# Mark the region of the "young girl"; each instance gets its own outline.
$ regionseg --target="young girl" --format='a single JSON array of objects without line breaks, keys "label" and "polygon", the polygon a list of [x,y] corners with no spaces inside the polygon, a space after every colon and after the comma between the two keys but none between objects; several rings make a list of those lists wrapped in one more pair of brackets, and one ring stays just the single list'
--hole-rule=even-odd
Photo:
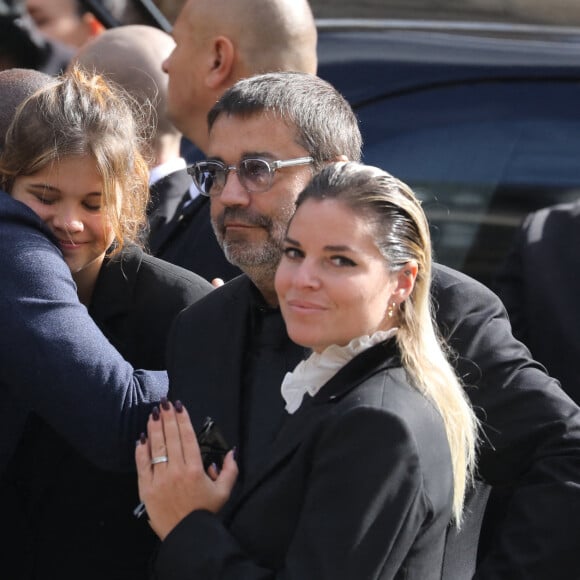
[{"label": "young girl", "polygon": [[[72,273],[80,299],[111,343],[136,368],[165,369],[165,342],[175,314],[211,290],[211,285],[196,275],[145,254],[139,245],[145,227],[148,196],[148,170],[140,151],[142,129],[132,102],[125,94],[98,77],[75,68],[29,97],[20,107],[8,131],[0,159],[0,187],[36,212],[52,235]],[[125,578],[143,578],[154,539],[144,525],[136,523],[130,514],[138,496],[132,477],[107,474],[90,465],[45,424],[32,416],[9,475],[16,482],[27,518],[29,549],[33,554],[24,559],[36,572],[63,579],[78,578],[81,562],[84,578],[114,578],[118,571]],[[102,416],[102,428],[106,430],[108,417]]]}]

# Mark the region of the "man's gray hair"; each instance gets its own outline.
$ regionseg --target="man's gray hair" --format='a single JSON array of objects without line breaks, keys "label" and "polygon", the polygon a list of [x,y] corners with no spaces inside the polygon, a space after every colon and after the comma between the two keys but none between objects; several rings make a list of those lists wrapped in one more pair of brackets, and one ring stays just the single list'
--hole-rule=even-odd
[{"label": "man's gray hair", "polygon": [[248,117],[258,114],[267,113],[279,118],[295,131],[296,142],[310,153],[317,168],[343,154],[351,161],[359,161],[361,157],[362,139],[357,119],[351,107],[344,97],[329,83],[314,75],[295,72],[279,72],[260,75],[241,80],[224,93],[208,114],[208,125],[210,132],[217,118],[222,115]]}]

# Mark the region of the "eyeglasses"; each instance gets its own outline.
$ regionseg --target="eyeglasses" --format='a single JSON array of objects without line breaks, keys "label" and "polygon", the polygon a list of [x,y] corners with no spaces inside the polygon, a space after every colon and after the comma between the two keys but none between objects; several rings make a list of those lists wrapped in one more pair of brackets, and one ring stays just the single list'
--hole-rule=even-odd
[{"label": "eyeglasses", "polygon": [[226,183],[227,177],[230,171],[235,171],[242,186],[249,192],[253,193],[264,192],[271,188],[275,172],[280,168],[311,164],[315,160],[311,157],[302,157],[286,160],[269,161],[261,158],[245,158],[236,165],[229,166],[217,160],[199,161],[187,168],[189,174],[202,194],[206,196],[215,196],[220,195]]}]

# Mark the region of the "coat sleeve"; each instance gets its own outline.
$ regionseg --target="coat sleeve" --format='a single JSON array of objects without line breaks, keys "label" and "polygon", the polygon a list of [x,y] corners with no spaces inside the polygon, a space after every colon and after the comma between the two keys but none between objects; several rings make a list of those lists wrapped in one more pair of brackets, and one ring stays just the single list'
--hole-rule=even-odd
[{"label": "coat sleeve", "polygon": [[[379,578],[386,580],[396,577],[409,550],[433,513],[429,499],[424,492],[424,475],[414,439],[407,425],[397,416],[380,410],[360,407],[327,426],[313,447],[310,472],[306,478],[293,484],[306,486],[297,524],[285,553],[283,569],[274,570],[245,553],[238,541],[216,516],[204,511],[193,511],[170,533],[161,546],[155,566],[157,580],[190,580],[194,578],[233,580],[255,580],[268,579],[303,580],[308,577],[323,580],[344,580],[356,578]],[[446,489],[441,490],[447,508],[436,536],[441,543],[435,552],[442,556],[444,531],[450,516],[451,479]],[[440,577],[441,562],[430,560],[426,573],[415,577],[428,578]],[[260,514],[256,513],[255,518],[259,522]],[[276,519],[269,516],[270,524]]]},{"label": "coat sleeve", "polygon": [[135,371],[106,340],[78,300],[76,289],[67,266],[58,250],[40,230],[18,223],[2,223],[0,269],[3,278],[0,287],[0,318],[2,325],[0,336],[0,385],[24,407],[34,410],[89,459],[105,469],[133,465],[134,442],[145,426],[151,402],[157,401],[167,390],[166,372]]},{"label": "coat sleeve", "polygon": [[506,312],[500,300],[487,288],[471,279],[440,266],[433,281],[439,327],[457,354],[455,365],[466,386],[467,392],[483,423],[484,433],[478,468],[481,477],[510,498],[501,514],[486,520],[485,536],[489,539],[476,574],[477,579],[522,578],[544,580],[580,578],[580,560],[578,556],[578,522],[580,518],[580,410],[560,387],[558,382],[547,375],[542,366],[532,360],[528,349],[513,337]]}]

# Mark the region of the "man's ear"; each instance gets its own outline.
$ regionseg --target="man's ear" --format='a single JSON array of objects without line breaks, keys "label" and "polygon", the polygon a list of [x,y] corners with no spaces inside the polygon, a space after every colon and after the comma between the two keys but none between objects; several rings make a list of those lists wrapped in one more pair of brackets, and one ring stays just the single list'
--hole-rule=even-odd
[{"label": "man's ear", "polygon": [[227,37],[223,36],[219,36],[214,39],[209,57],[211,59],[206,77],[206,85],[210,88],[215,90],[226,84],[234,66],[235,54],[235,47],[231,40]]},{"label": "man's ear", "polygon": [[331,160],[334,162],[347,162],[349,161],[348,157],[342,154],[337,156],[336,156]]},{"label": "man's ear", "polygon": [[396,275],[396,285],[392,295],[392,300],[400,304],[410,295],[413,290],[418,271],[418,264],[413,260],[405,264],[401,270]]}]

